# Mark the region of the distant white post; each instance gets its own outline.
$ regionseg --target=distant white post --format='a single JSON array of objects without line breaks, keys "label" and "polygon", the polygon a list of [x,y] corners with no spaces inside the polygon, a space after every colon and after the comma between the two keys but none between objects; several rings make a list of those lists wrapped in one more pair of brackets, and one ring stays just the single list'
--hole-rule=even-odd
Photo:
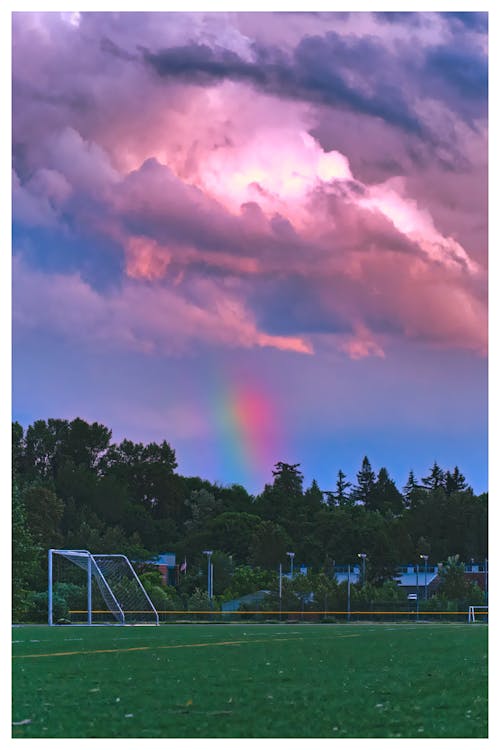
[{"label": "distant white post", "polygon": [[350,563],[348,566],[347,593],[347,618],[349,622],[350,620],[350,566],[351,568]]},{"label": "distant white post", "polygon": [[48,622],[49,626],[53,626],[53,599],[52,594],[53,576],[53,572],[52,568],[53,564],[53,550],[49,548],[48,555]]},{"label": "distant white post", "polygon": [[416,604],[416,620],[418,620],[419,616],[419,582],[418,578],[419,572],[419,566],[417,563],[416,568],[416,593],[417,597]]},{"label": "distant white post", "polygon": [[429,556],[424,554],[420,554],[420,558],[425,560],[424,561],[425,565],[424,572],[425,579],[424,580],[424,593],[425,591],[424,597],[426,601],[428,597],[427,590],[427,572],[428,558]]},{"label": "distant white post", "polygon": [[212,578],[211,561],[211,557],[213,553],[213,550],[203,550],[203,554],[207,555],[207,593],[210,600],[212,599]]},{"label": "distant white post", "polygon": [[282,565],[280,562],[279,567],[279,602],[280,618],[281,620],[282,604]]},{"label": "distant white post", "polygon": [[366,567],[365,569],[367,553],[358,553],[358,557],[362,559],[362,585],[364,588],[365,582],[365,573]]},{"label": "distant white post", "polygon": [[89,553],[87,560],[87,596],[88,618],[88,625],[92,625],[92,557]]}]

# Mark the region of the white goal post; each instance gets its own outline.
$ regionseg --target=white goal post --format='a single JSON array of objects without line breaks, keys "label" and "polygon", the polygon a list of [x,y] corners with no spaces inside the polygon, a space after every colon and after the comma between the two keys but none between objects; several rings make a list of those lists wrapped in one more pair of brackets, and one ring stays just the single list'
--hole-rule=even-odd
[{"label": "white goal post", "polygon": [[93,554],[86,550],[72,550],[50,549],[48,553],[48,625],[54,625],[54,591],[57,584],[54,580],[54,562],[63,560],[72,563],[85,572],[81,584],[86,590],[86,621],[88,625],[95,624],[93,607],[97,598],[99,599],[99,614],[104,616],[104,620],[125,624],[146,622],[159,625],[158,613],[126,555],[108,554]]},{"label": "white goal post", "polygon": [[471,623],[476,622],[476,614],[479,609],[479,614],[485,614],[487,619],[488,611],[488,605],[470,605],[468,611],[468,622]]}]

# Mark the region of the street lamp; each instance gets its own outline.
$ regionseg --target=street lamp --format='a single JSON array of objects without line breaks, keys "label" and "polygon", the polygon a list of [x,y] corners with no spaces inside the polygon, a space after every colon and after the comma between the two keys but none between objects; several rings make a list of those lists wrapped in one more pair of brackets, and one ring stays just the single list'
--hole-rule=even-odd
[{"label": "street lamp", "polygon": [[203,554],[207,555],[207,559],[208,565],[207,564],[208,571],[207,586],[208,598],[212,601],[213,574],[213,570],[211,562],[211,557],[213,553],[213,550],[203,550]]},{"label": "street lamp", "polygon": [[279,613],[280,619],[281,621],[282,609],[282,564],[280,561],[279,566],[279,591],[278,589],[279,597]]},{"label": "street lamp", "polygon": [[362,559],[362,586],[366,585],[365,584],[365,563],[367,555],[366,553],[358,553],[358,557]]},{"label": "street lamp", "polygon": [[428,558],[429,556],[424,554],[420,554],[420,558],[424,560],[424,597],[426,601],[427,599],[427,570]]},{"label": "street lamp", "polygon": [[289,552],[285,553],[290,557],[290,571],[291,579],[293,579],[293,562],[295,554],[294,552]]}]

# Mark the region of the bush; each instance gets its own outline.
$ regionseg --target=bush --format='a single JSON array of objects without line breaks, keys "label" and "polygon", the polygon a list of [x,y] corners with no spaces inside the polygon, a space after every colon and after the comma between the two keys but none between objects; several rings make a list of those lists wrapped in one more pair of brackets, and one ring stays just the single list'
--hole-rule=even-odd
[{"label": "bush", "polygon": [[210,611],[212,608],[212,603],[208,597],[206,592],[196,587],[194,594],[189,598],[188,605],[188,609],[191,611]]},{"label": "bush", "polygon": [[[30,594],[28,602],[27,619],[32,622],[47,622],[48,616],[48,592],[37,592]],[[54,621],[68,617],[68,608],[66,600],[60,594],[53,593],[53,617]]]},{"label": "bush", "polygon": [[54,587],[54,595],[64,600],[65,600],[68,610],[87,610],[87,592],[86,587],[77,585],[72,583],[56,583]]}]

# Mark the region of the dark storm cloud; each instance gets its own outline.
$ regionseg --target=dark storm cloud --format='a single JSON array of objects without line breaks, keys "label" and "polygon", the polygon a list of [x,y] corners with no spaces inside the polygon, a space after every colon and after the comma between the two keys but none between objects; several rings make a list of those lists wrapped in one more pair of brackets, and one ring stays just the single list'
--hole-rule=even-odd
[{"label": "dark storm cloud", "polygon": [[168,48],[157,53],[143,50],[144,58],[161,76],[170,77],[179,77],[192,83],[201,84],[208,84],[214,81],[229,78],[251,82],[260,85],[265,85],[271,77],[270,71],[253,63],[245,62],[234,52],[221,48],[214,50],[206,44],[192,44]]},{"label": "dark storm cloud", "polygon": [[[488,64],[486,58],[473,49],[459,48],[450,45],[436,47],[431,50],[427,58],[425,72],[437,83],[442,82],[448,90],[448,96],[454,98],[457,93],[467,101],[482,102],[486,104],[488,93]],[[445,87],[442,92],[444,97],[447,93]]]},{"label": "dark storm cloud", "polygon": [[455,26],[461,26],[471,31],[487,34],[488,30],[488,14],[484,12],[443,12],[440,16]]},{"label": "dark storm cloud", "polygon": [[329,296],[335,299],[335,309],[318,295],[318,280],[308,278],[302,275],[293,274],[285,278],[269,278],[262,281],[258,286],[254,285],[249,291],[248,298],[260,326],[274,335],[287,335],[299,333],[303,335],[331,333],[348,333],[352,331],[352,322],[349,317],[347,301],[353,298],[353,294],[358,292],[357,286],[346,277],[327,280],[330,287]]},{"label": "dark storm cloud", "polygon": [[[476,104],[487,101],[487,59],[464,35],[462,21],[450,44],[421,48],[417,56],[412,48],[399,48],[397,55],[374,37],[344,37],[331,30],[321,36],[305,36],[290,55],[276,48],[253,44],[253,60],[244,59],[234,52],[220,47],[213,48],[205,44],[189,44],[154,52],[143,50],[144,60],[163,78],[176,79],[203,86],[226,80],[234,80],[249,84],[268,94],[344,110],[380,119],[404,132],[430,140],[434,139],[414,108],[415,97],[443,99],[451,109],[469,121],[485,114],[484,108],[477,108]],[[389,14],[392,22],[419,24],[420,14]],[[480,20],[467,17],[467,28],[479,26]]]},{"label": "dark storm cloud", "polygon": [[410,23],[414,26],[419,26],[421,22],[421,13],[407,11],[405,12],[374,12],[373,15],[377,20],[383,23],[394,24],[401,24]]},{"label": "dark storm cloud", "polygon": [[123,49],[116,44],[111,39],[107,37],[102,37],[100,44],[100,48],[102,52],[107,53],[121,60],[126,61],[132,61],[138,59],[138,54],[133,54]]},{"label": "dark storm cloud", "polygon": [[[397,71],[396,62],[380,44],[370,39],[344,39],[333,31],[322,36],[306,37],[298,44],[291,57],[276,49],[253,45],[255,61],[246,61],[234,52],[219,48],[213,49],[205,44],[195,44],[173,47],[157,52],[143,50],[144,59],[160,76],[171,79],[176,78],[199,85],[207,85],[227,79],[248,83],[269,94],[329,106],[339,107],[380,118],[404,130],[415,133],[423,133],[422,124],[406,103],[402,89],[391,82],[390,70]],[[363,78],[361,86],[347,82],[353,72]]]},{"label": "dark storm cloud", "polygon": [[[481,33],[487,33],[488,29],[488,14],[484,12],[445,12],[437,14],[448,23],[456,30],[460,32],[464,30]],[[380,23],[404,25],[410,25],[415,28],[420,27],[425,24],[430,22],[430,15],[435,15],[424,12],[405,11],[401,12],[373,12],[373,15]]]}]

